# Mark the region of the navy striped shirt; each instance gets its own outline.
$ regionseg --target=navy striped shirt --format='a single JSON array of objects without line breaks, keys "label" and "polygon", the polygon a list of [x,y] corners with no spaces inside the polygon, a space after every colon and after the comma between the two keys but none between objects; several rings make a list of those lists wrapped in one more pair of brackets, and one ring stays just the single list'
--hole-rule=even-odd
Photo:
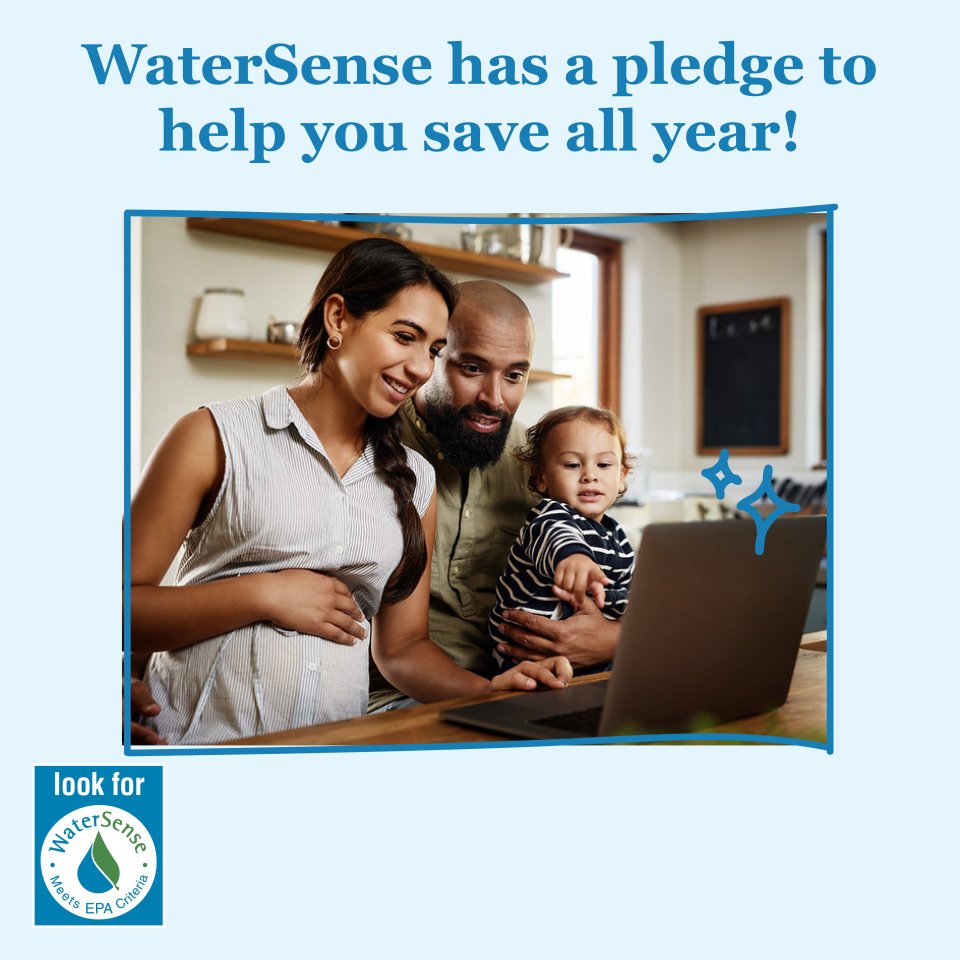
[{"label": "navy striped shirt", "polygon": [[625,532],[618,522],[608,515],[597,521],[589,519],[567,504],[546,497],[532,509],[510,552],[507,569],[500,578],[497,587],[497,602],[491,613],[489,629],[495,643],[504,641],[499,630],[505,609],[517,609],[556,620],[565,619],[573,613],[572,608],[559,600],[552,591],[557,564],[566,557],[579,553],[589,555],[613,582],[605,588],[605,604],[601,612],[609,620],[619,619],[625,613],[628,592],[634,566],[634,553]]}]

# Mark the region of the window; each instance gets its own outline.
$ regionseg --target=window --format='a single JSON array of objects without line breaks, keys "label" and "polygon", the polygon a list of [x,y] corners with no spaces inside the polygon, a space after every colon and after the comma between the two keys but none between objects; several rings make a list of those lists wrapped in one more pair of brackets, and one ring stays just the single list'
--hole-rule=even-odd
[{"label": "window", "polygon": [[554,401],[557,405],[582,404],[607,407],[618,414],[620,402],[620,241],[574,228],[569,246],[561,246],[557,255],[557,268],[571,277],[553,285],[553,356],[555,368],[573,374],[572,379],[557,381],[554,388]]}]

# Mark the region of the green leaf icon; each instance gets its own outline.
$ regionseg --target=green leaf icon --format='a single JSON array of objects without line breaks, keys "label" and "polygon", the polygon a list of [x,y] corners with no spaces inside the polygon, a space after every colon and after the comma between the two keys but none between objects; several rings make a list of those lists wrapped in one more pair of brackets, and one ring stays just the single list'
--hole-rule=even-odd
[{"label": "green leaf icon", "polygon": [[118,882],[120,875],[120,870],[118,865],[98,831],[92,846],[92,856],[95,864],[113,885],[115,889],[119,889]]}]

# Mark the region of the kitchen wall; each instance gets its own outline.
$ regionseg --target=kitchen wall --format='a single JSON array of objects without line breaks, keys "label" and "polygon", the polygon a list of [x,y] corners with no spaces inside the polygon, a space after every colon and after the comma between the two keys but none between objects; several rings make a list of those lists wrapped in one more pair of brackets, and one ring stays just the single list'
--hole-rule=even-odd
[{"label": "kitchen wall", "polygon": [[[825,224],[821,215],[655,224],[592,225],[587,228],[623,239],[622,414],[632,446],[652,451],[650,487],[695,491],[704,485],[698,471],[707,461],[695,451],[695,311],[702,305],[784,296],[792,300],[791,450],[785,457],[735,459],[735,467],[747,483],[758,479],[766,458],[773,462],[776,475],[818,479],[807,471],[819,458],[820,278],[819,239]],[[134,296],[139,283],[139,317],[134,299],[133,339],[139,336],[142,352],[139,374],[134,360],[133,422],[141,427],[132,440],[135,473],[171,424],[184,413],[206,402],[262,392],[276,383],[295,383],[299,370],[288,363],[237,362],[186,357],[185,346],[192,338],[198,298],[206,286],[240,287],[246,292],[246,311],[253,337],[264,338],[268,316],[297,321],[303,316],[313,288],[331,254],[256,241],[189,232],[182,218],[151,218],[141,220],[133,238],[142,248],[142,270],[133,276]],[[534,366],[550,369],[551,285],[507,284],[529,304],[537,326]],[[518,417],[530,424],[553,405],[551,384],[532,384]],[[457,246],[461,227],[442,224],[413,225],[416,240]]]},{"label": "kitchen wall", "polygon": [[[245,290],[245,310],[253,338],[265,340],[268,317],[299,322],[305,313],[316,282],[332,254],[257,241],[187,231],[183,218],[141,218],[137,232],[142,249],[142,271],[134,280],[141,287],[139,325],[135,309],[132,324],[141,342],[140,389],[132,390],[140,405],[140,436],[134,438],[134,472],[141,468],[160,439],[178,417],[208,402],[260,393],[278,383],[295,383],[300,369],[288,362],[241,362],[187,357],[185,347],[191,340],[200,295],[207,287],[236,287]],[[537,324],[533,366],[550,368],[550,285],[507,284],[528,304]],[[552,386],[532,383],[518,416],[525,422],[533,422],[552,407]],[[453,246],[459,245],[460,226],[438,224],[413,225],[416,240]]]},{"label": "kitchen wall", "polygon": [[708,462],[696,453],[696,311],[702,306],[778,297],[791,299],[790,451],[777,457],[734,457],[735,468],[747,483],[759,482],[765,462],[773,463],[775,475],[821,482],[824,474],[809,470],[820,458],[821,271],[820,240],[825,228],[824,215],[789,216],[589,227],[623,240],[622,414],[631,443],[650,451],[652,462],[651,487],[695,491],[704,485],[698,471]]}]

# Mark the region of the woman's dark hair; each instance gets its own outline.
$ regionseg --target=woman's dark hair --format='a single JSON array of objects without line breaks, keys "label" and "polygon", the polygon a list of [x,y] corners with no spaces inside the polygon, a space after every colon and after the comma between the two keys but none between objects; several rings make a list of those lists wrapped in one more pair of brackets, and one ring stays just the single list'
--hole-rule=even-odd
[{"label": "woman's dark hair", "polygon": [[[309,310],[301,326],[298,342],[302,364],[311,372],[318,372],[328,349],[328,336],[324,324],[325,304],[331,295],[340,294],[349,313],[358,320],[384,308],[403,290],[411,287],[428,286],[438,292],[451,313],[457,301],[456,286],[448,277],[418,254],[403,244],[387,238],[372,237],[353,242],[336,253],[325,270],[314,292]],[[396,603],[410,595],[418,584],[426,565],[426,545],[421,521],[413,502],[416,478],[407,462],[406,451],[401,442],[402,426],[397,415],[387,418],[367,417],[366,438],[373,441],[375,466],[394,494],[403,540],[402,560],[384,589],[383,601]]]},{"label": "woman's dark hair", "polygon": [[[526,444],[513,450],[514,455],[522,462],[529,465],[528,488],[535,493],[540,493],[539,487],[545,468],[543,451],[547,438],[551,431],[561,424],[575,420],[583,420],[600,426],[612,435],[618,442],[620,446],[622,464],[628,475],[634,465],[634,458],[627,453],[626,447],[627,443],[624,429],[618,417],[611,411],[605,408],[595,408],[587,406],[566,406],[549,412],[542,417],[538,423],[528,429],[526,433]],[[625,494],[626,488],[625,483],[618,496]]]}]

